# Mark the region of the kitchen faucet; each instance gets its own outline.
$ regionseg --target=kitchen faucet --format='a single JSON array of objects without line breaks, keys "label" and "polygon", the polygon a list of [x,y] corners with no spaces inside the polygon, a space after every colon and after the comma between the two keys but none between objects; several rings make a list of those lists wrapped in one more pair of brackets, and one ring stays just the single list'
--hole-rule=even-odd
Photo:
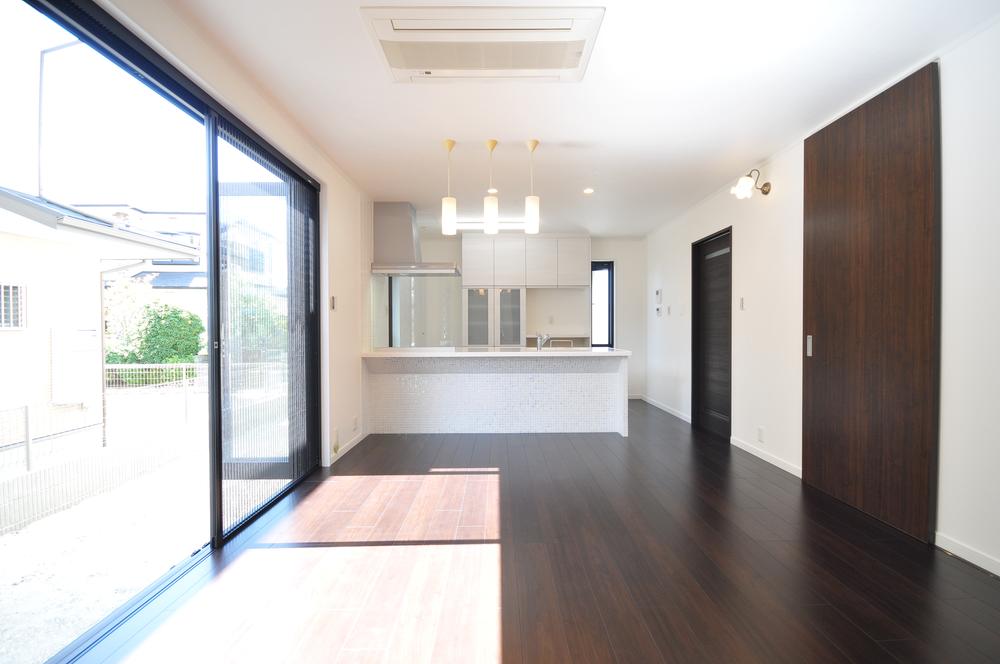
[{"label": "kitchen faucet", "polygon": [[540,333],[536,333],[536,350],[541,350],[548,341],[552,338],[550,334],[544,334]]}]

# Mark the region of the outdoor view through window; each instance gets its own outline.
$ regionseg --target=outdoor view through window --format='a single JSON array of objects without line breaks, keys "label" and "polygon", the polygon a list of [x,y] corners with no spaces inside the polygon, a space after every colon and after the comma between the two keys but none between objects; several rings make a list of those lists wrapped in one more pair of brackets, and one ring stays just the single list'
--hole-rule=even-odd
[{"label": "outdoor view through window", "polygon": [[[0,0],[0,54],[4,91],[0,112],[0,431],[0,661],[44,661],[209,540],[209,527],[206,216],[206,138],[204,124],[19,0]],[[248,270],[268,259],[248,248]]]}]

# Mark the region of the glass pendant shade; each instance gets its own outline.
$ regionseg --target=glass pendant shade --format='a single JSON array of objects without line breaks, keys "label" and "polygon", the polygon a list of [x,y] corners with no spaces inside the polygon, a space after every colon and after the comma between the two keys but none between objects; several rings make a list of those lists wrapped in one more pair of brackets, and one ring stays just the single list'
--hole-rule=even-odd
[{"label": "glass pendant shade", "polygon": [[524,233],[529,234],[536,234],[539,232],[540,200],[539,196],[530,195],[525,197]]},{"label": "glass pendant shade", "polygon": [[441,217],[441,231],[443,235],[455,235],[457,231],[457,198],[448,196],[442,198]]},{"label": "glass pendant shade", "polygon": [[738,199],[747,199],[752,196],[754,188],[754,179],[748,176],[743,176],[738,179],[736,184],[730,189],[730,193],[734,195]]},{"label": "glass pendant shade", "polygon": [[493,235],[498,233],[499,229],[499,202],[497,196],[489,195],[484,197],[484,232],[488,235]]}]

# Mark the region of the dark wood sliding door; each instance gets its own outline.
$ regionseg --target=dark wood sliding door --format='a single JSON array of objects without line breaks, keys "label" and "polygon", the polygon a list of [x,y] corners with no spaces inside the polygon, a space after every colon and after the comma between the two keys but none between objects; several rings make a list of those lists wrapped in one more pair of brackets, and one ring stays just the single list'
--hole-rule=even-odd
[{"label": "dark wood sliding door", "polygon": [[940,264],[940,170],[938,65],[932,63],[815,134],[805,141],[803,435],[803,480],[923,541],[933,541],[938,427]]},{"label": "dark wood sliding door", "polygon": [[696,243],[692,247],[693,324],[692,333],[692,423],[697,427],[729,440],[731,433],[731,366],[732,290],[731,233],[729,229]]}]

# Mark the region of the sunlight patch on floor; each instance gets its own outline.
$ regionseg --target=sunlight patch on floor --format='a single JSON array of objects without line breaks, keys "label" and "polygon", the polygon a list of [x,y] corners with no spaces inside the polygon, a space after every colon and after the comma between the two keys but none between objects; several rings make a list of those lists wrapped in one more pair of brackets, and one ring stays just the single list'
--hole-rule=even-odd
[{"label": "sunlight patch on floor", "polygon": [[499,476],[494,468],[454,469],[427,475],[335,476],[323,481],[274,526],[156,628],[127,659],[136,662],[206,661],[211,658],[236,662],[479,662],[494,664],[501,661],[501,569]]}]

